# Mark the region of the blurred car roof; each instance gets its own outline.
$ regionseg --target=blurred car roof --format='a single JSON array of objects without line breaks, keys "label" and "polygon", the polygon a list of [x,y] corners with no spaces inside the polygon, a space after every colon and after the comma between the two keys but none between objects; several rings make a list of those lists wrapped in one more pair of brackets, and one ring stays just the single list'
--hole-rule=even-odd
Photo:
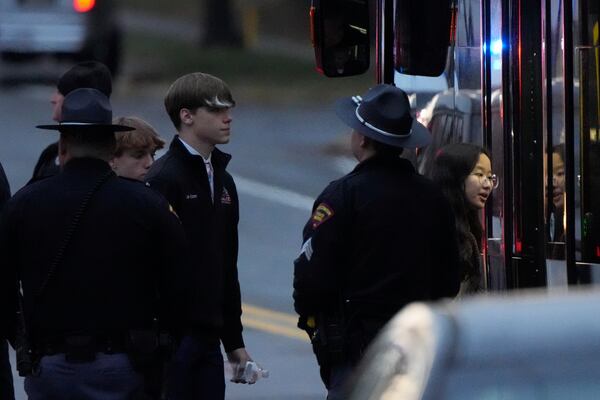
[{"label": "blurred car roof", "polygon": [[[545,291],[510,292],[510,295],[490,295],[434,304],[414,303],[408,306],[390,321],[370,348],[358,370],[358,376],[352,392],[354,399],[421,399],[438,398],[439,391],[450,373],[457,370],[478,370],[540,366],[553,366],[557,372],[561,366],[580,362],[585,359],[600,360],[600,289],[582,289],[567,293],[551,294]],[[594,372],[600,379],[600,370]]]}]

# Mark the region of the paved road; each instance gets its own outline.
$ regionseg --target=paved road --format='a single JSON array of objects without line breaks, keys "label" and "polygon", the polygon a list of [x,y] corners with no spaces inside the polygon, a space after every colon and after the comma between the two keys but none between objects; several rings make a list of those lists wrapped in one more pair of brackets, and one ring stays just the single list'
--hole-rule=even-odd
[{"label": "paved road", "polygon": [[[269,378],[254,385],[228,385],[227,399],[323,399],[324,392],[310,347],[303,334],[296,329],[291,298],[292,262],[299,250],[302,226],[309,216],[312,200],[329,181],[348,169],[348,165],[323,153],[323,147],[340,138],[346,129],[334,116],[333,110],[299,106],[290,108],[261,107],[242,103],[234,110],[233,141],[222,149],[233,154],[230,170],[236,177],[241,200],[239,273],[244,304],[245,337],[248,349],[255,359],[272,373]],[[2,123],[0,158],[7,172],[13,192],[27,181],[40,150],[57,138],[55,134],[33,129],[34,124],[50,122],[48,100],[52,87],[40,85],[26,85],[4,89],[0,93],[0,119]],[[162,96],[167,87],[148,90],[144,88],[117,89],[113,99],[115,114],[137,115],[148,120],[167,140],[172,137],[173,130],[162,108]],[[21,386],[18,381],[19,399],[25,399]]]}]

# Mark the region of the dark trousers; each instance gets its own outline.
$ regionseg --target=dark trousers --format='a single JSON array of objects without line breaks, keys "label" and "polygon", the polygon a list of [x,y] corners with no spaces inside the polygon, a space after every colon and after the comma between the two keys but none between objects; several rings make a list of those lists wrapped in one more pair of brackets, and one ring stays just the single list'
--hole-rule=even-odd
[{"label": "dark trousers", "polygon": [[74,400],[78,399],[97,400],[127,400],[143,398],[143,379],[134,369],[127,354],[122,353],[116,354],[97,353],[94,361],[88,362],[76,362],[66,361],[64,352],[63,353],[41,357],[36,373],[25,378],[25,390],[30,400]]},{"label": "dark trousers", "polygon": [[183,337],[177,349],[170,362],[167,383],[167,391],[169,400],[223,400],[225,396],[224,363],[218,339],[210,339],[196,335],[189,335]]},{"label": "dark trousers", "polygon": [[9,359],[8,348],[6,340],[0,338],[0,400],[14,400],[14,391],[12,373],[11,364],[10,366]]}]

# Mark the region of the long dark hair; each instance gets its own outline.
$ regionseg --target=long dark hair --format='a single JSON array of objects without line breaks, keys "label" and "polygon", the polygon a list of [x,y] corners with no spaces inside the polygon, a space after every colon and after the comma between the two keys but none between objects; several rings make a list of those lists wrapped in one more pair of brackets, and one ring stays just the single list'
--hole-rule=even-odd
[{"label": "long dark hair", "polygon": [[[467,143],[453,143],[442,147],[436,155],[431,173],[432,180],[438,184],[449,201],[454,211],[459,242],[460,250],[470,253],[471,246],[470,233],[475,238],[477,246],[476,252],[479,252],[481,248],[483,232],[478,210],[468,204],[465,195],[465,181],[476,165],[481,154],[490,157],[488,152],[480,146]],[[464,274],[477,273],[477,271],[463,271]]]}]

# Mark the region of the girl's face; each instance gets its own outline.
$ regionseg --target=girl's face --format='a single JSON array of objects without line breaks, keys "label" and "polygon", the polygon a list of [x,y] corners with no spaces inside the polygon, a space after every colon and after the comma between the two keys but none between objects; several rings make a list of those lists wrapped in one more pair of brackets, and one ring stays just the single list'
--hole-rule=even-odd
[{"label": "girl's face", "polygon": [[564,163],[559,153],[553,153],[552,163],[553,173],[553,204],[557,210],[562,210],[564,203],[565,175],[565,168]]},{"label": "girl's face", "polygon": [[493,188],[491,162],[487,155],[481,153],[474,168],[465,180],[465,197],[469,205],[477,209],[483,209],[488,198]]}]

